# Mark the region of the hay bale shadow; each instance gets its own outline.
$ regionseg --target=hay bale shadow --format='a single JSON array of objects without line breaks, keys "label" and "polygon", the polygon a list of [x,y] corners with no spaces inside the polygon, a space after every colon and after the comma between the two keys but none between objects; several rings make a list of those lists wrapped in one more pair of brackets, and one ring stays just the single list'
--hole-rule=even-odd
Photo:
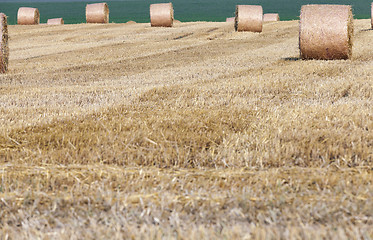
[{"label": "hay bale shadow", "polygon": [[282,58],[282,60],[287,61],[298,61],[302,59],[299,57],[285,57],[287,58]]}]

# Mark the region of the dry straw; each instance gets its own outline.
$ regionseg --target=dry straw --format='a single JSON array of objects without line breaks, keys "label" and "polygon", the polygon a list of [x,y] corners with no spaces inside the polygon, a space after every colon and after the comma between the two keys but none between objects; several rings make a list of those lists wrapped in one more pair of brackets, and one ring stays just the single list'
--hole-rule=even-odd
[{"label": "dry straw", "polygon": [[47,22],[48,25],[60,25],[64,24],[64,22],[63,18],[55,18],[51,19],[48,19]]},{"label": "dry straw", "polygon": [[235,17],[228,17],[230,18],[226,18],[226,22],[234,22],[235,21]]},{"label": "dry straw", "polygon": [[8,68],[9,49],[8,42],[8,36],[7,21],[7,17],[4,13],[0,13],[0,59],[0,73],[6,73]]},{"label": "dry straw", "polygon": [[150,7],[150,14],[151,26],[154,27],[171,27],[173,26],[174,16],[174,12],[172,3],[161,3],[159,4],[151,4]]},{"label": "dry straw", "polygon": [[32,25],[39,24],[40,20],[40,16],[39,11],[37,8],[21,7],[22,8],[19,8],[17,16],[17,23],[20,25]]},{"label": "dry straw", "polygon": [[109,21],[109,9],[107,3],[103,2],[105,3],[101,3],[87,4],[86,7],[86,22],[89,23],[108,23]]},{"label": "dry straw", "polygon": [[236,31],[243,31],[258,32],[262,32],[263,18],[263,11],[262,6],[254,5],[238,5],[236,6],[235,27]]},{"label": "dry straw", "polygon": [[300,54],[302,59],[319,59],[323,60],[342,59],[347,59],[351,57],[352,53],[353,22],[353,18],[351,6],[345,5],[303,5],[301,11],[300,19],[299,40]]},{"label": "dry straw", "polygon": [[268,14],[264,14],[263,17],[263,22],[273,22],[278,21],[280,20],[279,15],[278,13],[266,13]]}]

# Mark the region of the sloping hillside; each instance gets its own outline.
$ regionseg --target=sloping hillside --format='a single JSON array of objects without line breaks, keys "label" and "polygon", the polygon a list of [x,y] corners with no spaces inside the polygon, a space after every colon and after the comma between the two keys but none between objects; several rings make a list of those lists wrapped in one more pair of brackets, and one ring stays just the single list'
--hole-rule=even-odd
[{"label": "sloping hillside", "polygon": [[23,238],[101,239],[110,238],[154,239],[164,237],[191,239],[210,238],[268,238],[280,236],[284,238],[373,238],[373,55],[373,31],[369,30],[370,20],[356,20],[353,59],[337,61],[305,61],[298,59],[298,21],[266,23],[262,34],[234,32],[232,23],[197,22],[176,24],[174,28],[152,28],[147,24],[70,25],[56,26],[9,26],[10,44],[9,72],[0,77],[0,237]]}]

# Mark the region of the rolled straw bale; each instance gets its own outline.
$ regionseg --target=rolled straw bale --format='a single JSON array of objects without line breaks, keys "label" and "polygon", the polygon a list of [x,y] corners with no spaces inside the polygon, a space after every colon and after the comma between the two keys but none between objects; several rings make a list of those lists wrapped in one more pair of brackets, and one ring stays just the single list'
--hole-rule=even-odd
[{"label": "rolled straw bale", "polygon": [[40,20],[40,14],[38,9],[36,8],[22,7],[18,9],[17,19],[17,23],[20,25],[32,25],[39,24]]},{"label": "rolled straw bale", "polygon": [[161,3],[159,4],[151,4],[150,7],[150,14],[151,26],[154,27],[171,27],[173,26],[174,16],[174,12],[172,3]]},{"label": "rolled straw bale", "polygon": [[279,15],[280,14],[274,13],[266,13],[268,14],[264,14],[263,17],[263,22],[271,22],[278,21],[280,20]]},{"label": "rolled straw bale", "polygon": [[48,25],[60,25],[64,24],[64,22],[63,18],[55,18],[51,19],[48,19],[47,22]]},{"label": "rolled straw bale", "polygon": [[236,6],[235,27],[236,31],[243,31],[258,32],[262,32],[263,18],[263,11],[262,6],[254,5],[238,5]]},{"label": "rolled straw bale", "polygon": [[234,22],[235,21],[235,17],[228,17],[230,18],[226,18],[226,22]]},{"label": "rolled straw bale", "polygon": [[300,54],[302,59],[320,59],[324,60],[341,59],[347,59],[351,57],[352,53],[353,23],[353,16],[351,6],[347,5],[304,5],[301,9],[299,33],[299,42]]},{"label": "rolled straw bale", "polygon": [[4,13],[0,13],[0,73],[6,73],[8,68],[9,49],[8,42],[8,36],[7,21],[7,17]]},{"label": "rolled straw bale", "polygon": [[87,4],[86,7],[86,22],[89,23],[108,23],[109,21],[109,9],[107,3],[104,2],[102,3]]},{"label": "rolled straw bale", "polygon": [[131,20],[129,21],[127,21],[126,24],[136,24],[136,22]]}]

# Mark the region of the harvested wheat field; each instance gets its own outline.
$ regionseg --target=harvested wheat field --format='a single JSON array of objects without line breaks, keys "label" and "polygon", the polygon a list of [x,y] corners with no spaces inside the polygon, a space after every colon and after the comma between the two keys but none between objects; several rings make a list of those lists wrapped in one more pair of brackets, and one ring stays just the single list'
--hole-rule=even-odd
[{"label": "harvested wheat field", "polygon": [[174,24],[174,28],[151,28],[149,24],[89,24],[46,26],[9,26],[10,61],[8,73],[0,75],[0,238],[11,239],[160,239],[164,238],[191,239],[237,239],[242,238],[265,239],[373,239],[373,32],[370,28],[370,20],[355,20],[355,34],[352,59],[335,61],[299,60],[299,21],[264,23],[262,33],[235,32],[231,23],[196,22]]}]

